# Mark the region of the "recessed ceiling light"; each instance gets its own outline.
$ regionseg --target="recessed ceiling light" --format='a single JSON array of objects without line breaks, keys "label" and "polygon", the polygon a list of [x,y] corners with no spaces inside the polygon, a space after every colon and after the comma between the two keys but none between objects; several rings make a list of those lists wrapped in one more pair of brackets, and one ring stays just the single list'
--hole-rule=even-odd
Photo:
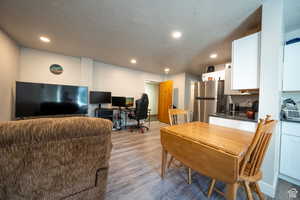
[{"label": "recessed ceiling light", "polygon": [[170,68],[165,68],[164,71],[167,75],[170,71]]},{"label": "recessed ceiling light", "polygon": [[182,37],[182,33],[178,31],[174,31],[172,32],[172,36],[174,39],[178,39]]},{"label": "recessed ceiling light", "polygon": [[136,59],[132,59],[129,61],[133,64],[136,64],[137,62],[137,60]]},{"label": "recessed ceiling light", "polygon": [[210,58],[214,58],[213,59],[218,57],[219,56],[215,53],[211,54],[210,53]]},{"label": "recessed ceiling light", "polygon": [[48,38],[44,36],[41,36],[40,39],[42,42],[49,43],[51,40]]}]

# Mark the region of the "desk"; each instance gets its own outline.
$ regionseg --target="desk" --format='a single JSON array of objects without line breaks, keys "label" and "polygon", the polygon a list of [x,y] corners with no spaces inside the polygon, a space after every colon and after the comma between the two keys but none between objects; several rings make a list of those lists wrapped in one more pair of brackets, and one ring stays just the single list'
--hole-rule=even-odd
[{"label": "desk", "polygon": [[[105,116],[101,116],[99,115],[101,110],[107,111],[111,111],[111,112],[115,111],[119,111],[120,113],[124,113],[125,115],[125,122],[124,127],[127,128],[128,114],[129,113],[136,111],[134,107],[129,107],[125,108],[121,107],[111,107],[109,108],[100,108],[102,109],[96,108],[95,111],[95,117],[101,117],[112,120],[113,122],[113,115],[111,114],[109,114]],[[151,115],[151,109],[148,109],[148,117],[149,129],[150,127],[151,118],[150,113]],[[120,119],[120,123],[121,125],[121,121]]]},{"label": "desk", "polygon": [[162,153],[162,166],[161,170],[162,176],[164,178],[167,158],[167,154],[170,153],[173,157],[181,162],[186,166],[200,173],[210,177],[224,182],[228,184],[228,187],[226,193],[227,200],[235,200],[238,186],[238,176],[240,163],[242,160],[251,142],[254,135],[253,133],[199,122],[194,122],[161,128],[161,143],[163,148]]}]

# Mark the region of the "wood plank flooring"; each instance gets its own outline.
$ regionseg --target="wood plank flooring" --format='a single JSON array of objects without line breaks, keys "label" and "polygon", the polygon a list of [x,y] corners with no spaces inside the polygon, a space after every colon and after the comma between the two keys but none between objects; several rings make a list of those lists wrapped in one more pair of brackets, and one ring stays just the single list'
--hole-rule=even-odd
[{"label": "wood plank flooring", "polygon": [[[206,195],[210,179],[195,172],[193,172],[192,181],[191,185],[187,184],[186,175],[186,170],[184,167],[180,168],[171,167],[167,172],[166,177],[163,181],[160,176],[161,156],[160,134],[159,130],[164,124],[157,122],[152,122],[150,130],[144,134],[137,132],[121,131],[117,132],[113,132],[112,137],[113,145],[113,149],[110,162],[110,169],[107,189],[106,200],[207,200]],[[241,187],[238,192],[238,199],[242,200],[246,199],[245,194]],[[223,199],[225,198],[216,193],[213,193],[211,199],[216,200]],[[216,183],[218,188],[224,189],[224,184],[220,183]],[[284,194],[285,190],[280,193]]]}]

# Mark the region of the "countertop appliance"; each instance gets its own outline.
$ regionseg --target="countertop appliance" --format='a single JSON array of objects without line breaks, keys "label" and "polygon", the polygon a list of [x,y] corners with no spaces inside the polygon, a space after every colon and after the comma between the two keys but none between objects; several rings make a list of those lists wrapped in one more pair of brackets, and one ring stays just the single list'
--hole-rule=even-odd
[{"label": "countertop appliance", "polygon": [[299,121],[300,121],[300,105],[297,104],[293,99],[289,98],[283,101],[282,110],[282,118],[286,120]]},{"label": "countertop appliance", "polygon": [[217,81],[213,81],[197,82],[193,83],[195,84],[193,88],[194,99],[193,120],[195,121],[208,122],[209,120],[209,115],[212,114],[216,113],[225,112],[226,110],[226,105],[227,99],[225,95],[224,94],[224,80],[219,80]]}]

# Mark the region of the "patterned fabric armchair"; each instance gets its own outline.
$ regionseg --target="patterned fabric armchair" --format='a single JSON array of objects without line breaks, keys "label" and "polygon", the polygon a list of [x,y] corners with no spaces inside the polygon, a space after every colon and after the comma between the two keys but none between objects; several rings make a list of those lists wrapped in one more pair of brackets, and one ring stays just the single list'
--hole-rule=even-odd
[{"label": "patterned fabric armchair", "polygon": [[107,181],[110,154],[112,146],[111,141],[111,137],[112,123],[108,120],[84,117],[70,117],[68,118],[49,118],[7,122],[0,123],[0,200],[45,200],[68,199],[75,200],[79,199],[90,200],[95,199],[100,200],[104,199]]}]

